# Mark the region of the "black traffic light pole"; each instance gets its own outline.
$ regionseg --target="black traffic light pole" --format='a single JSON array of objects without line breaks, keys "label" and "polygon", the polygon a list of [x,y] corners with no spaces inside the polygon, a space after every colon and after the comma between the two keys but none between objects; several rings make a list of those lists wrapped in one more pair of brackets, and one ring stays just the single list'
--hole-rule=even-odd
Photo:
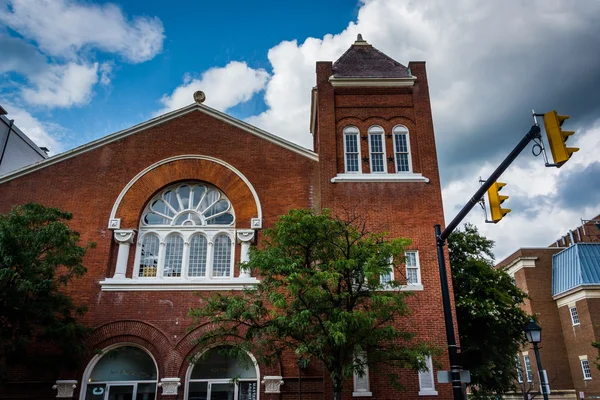
[{"label": "black traffic light pole", "polygon": [[457,348],[451,308],[444,253],[444,246],[448,237],[472,209],[476,205],[491,186],[495,182],[532,140],[541,138],[540,129],[539,125],[533,125],[529,131],[483,184],[468,202],[442,232],[439,224],[434,226],[435,230],[439,270],[442,293],[444,315],[450,365],[450,369],[454,400],[464,400],[461,384],[460,373],[460,364],[458,360],[458,348]]}]

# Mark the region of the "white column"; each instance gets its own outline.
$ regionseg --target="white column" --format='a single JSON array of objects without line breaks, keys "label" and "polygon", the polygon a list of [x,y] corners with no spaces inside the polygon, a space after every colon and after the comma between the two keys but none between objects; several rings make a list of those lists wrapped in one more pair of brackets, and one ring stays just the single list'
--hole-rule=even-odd
[{"label": "white column", "polygon": [[[240,261],[242,264],[249,261],[249,252],[252,241],[253,242],[255,235],[255,230],[237,230],[237,241],[241,244]],[[246,268],[240,267],[239,278],[251,278],[250,270]]]},{"label": "white column", "polygon": [[212,279],[213,275],[213,256],[214,248],[213,237],[211,236],[207,238],[207,250],[206,271],[206,279]]},{"label": "white column", "polygon": [[166,248],[166,243],[163,238],[160,238],[159,247],[158,261],[157,274],[157,278],[162,279],[163,277],[164,264]]},{"label": "white column", "polygon": [[73,398],[74,390],[77,386],[78,380],[57,380],[55,385],[53,385],[53,389],[57,390],[57,398]]},{"label": "white column", "polygon": [[160,387],[162,387],[163,393],[162,391],[162,396],[177,396],[179,386],[181,386],[180,378],[162,378],[158,385]]},{"label": "white column", "polygon": [[115,242],[119,244],[116,266],[115,271],[113,278],[116,279],[125,279],[128,260],[129,254],[130,246],[133,242],[135,234],[135,230],[114,230],[114,238]]},{"label": "white column", "polygon": [[187,279],[188,277],[189,260],[190,246],[189,238],[186,237],[184,240],[184,244],[183,253],[182,263],[181,278],[183,279]]}]

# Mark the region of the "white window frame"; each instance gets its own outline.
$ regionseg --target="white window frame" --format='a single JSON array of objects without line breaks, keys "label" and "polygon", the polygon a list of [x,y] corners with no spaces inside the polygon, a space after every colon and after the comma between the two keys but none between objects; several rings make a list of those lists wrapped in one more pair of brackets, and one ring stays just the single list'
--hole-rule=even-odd
[{"label": "white window frame", "polygon": [[[396,173],[401,174],[412,174],[413,172],[411,151],[410,140],[410,135],[409,130],[406,126],[402,125],[397,125],[392,128],[393,142],[393,148],[395,167]],[[408,171],[399,171],[398,164],[398,154],[396,151],[396,135],[405,135],[406,139],[407,149]]]},{"label": "white window frame", "polygon": [[525,369],[526,377],[527,382],[532,382],[533,380],[533,375],[531,365],[531,361],[527,352],[524,352],[523,355]]},{"label": "white window frame", "polygon": [[572,326],[575,326],[580,325],[580,321],[577,308],[576,305],[569,307],[569,310],[572,322]]},{"label": "white window frame", "polygon": [[[146,281],[158,279],[165,283],[171,280],[194,280],[199,281],[222,280],[229,280],[234,278],[235,250],[236,246],[235,239],[235,232],[233,229],[211,228],[204,227],[200,230],[195,227],[187,227],[183,226],[178,229],[168,228],[153,228],[144,232],[140,237],[137,243],[134,272],[132,278]],[[166,241],[167,237],[174,234],[178,234],[182,236],[184,243],[181,273],[181,277],[169,277],[163,276],[166,248]],[[142,243],[144,237],[149,234],[156,234],[159,238],[159,247],[157,273],[155,277],[147,276],[139,276],[140,270]],[[190,249],[190,238],[196,234],[202,234],[207,240],[206,272],[204,276],[188,276],[189,259]],[[229,276],[213,276],[213,251],[214,239],[219,235],[225,235],[231,240],[230,271]]]},{"label": "white window frame", "polygon": [[[415,253],[416,265],[418,266],[410,268],[417,268],[417,273],[418,283],[408,283],[400,288],[398,289],[390,287],[382,280],[383,276],[384,275],[380,276],[380,283],[384,286],[385,290],[394,290],[415,291],[419,291],[424,289],[422,284],[420,267],[419,252],[418,250],[405,250],[405,258],[407,253]],[[389,276],[390,276],[390,280],[395,280],[395,269],[392,265]],[[407,278],[408,276],[406,271],[407,267],[405,261],[405,272]]]},{"label": "white window frame", "polygon": [[519,355],[517,355],[516,360],[517,376],[517,380],[519,383],[523,383],[523,371]]},{"label": "white window frame", "polygon": [[[386,144],[385,131],[380,125],[375,125],[368,128],[368,141],[369,155],[370,173],[375,174],[387,174],[388,170],[387,167]],[[375,135],[379,135],[381,137],[382,145],[383,171],[379,171],[375,172],[373,170],[373,154],[371,142],[371,137]],[[373,131],[378,130],[375,132]]]},{"label": "white window frame", "polygon": [[[438,395],[438,393],[435,389],[435,384],[434,373],[431,356],[427,356],[425,360],[427,369],[424,371],[419,371],[418,375],[419,379],[419,396],[423,396]],[[426,373],[428,375],[431,382],[431,387],[423,387],[423,377]]]},{"label": "white window frame", "polygon": [[583,356],[579,356],[583,377],[584,380],[592,380],[591,369],[587,356],[587,355]]},{"label": "white window frame", "polygon": [[[360,133],[359,129],[354,126],[348,126],[343,129],[343,135],[344,157],[344,168],[345,173],[352,174],[362,174],[361,142]],[[346,138],[351,135],[356,136],[358,157],[357,162],[358,160],[358,171],[348,171],[347,152],[347,143]]]},{"label": "white window frame", "polygon": [[[370,390],[370,386],[368,365],[366,365],[366,362],[367,355],[365,351],[357,353],[355,357],[365,364],[364,367],[364,372],[363,377],[356,373],[354,373],[353,380],[353,397],[371,397],[372,393]],[[358,384],[360,382],[366,383],[366,389],[360,388]]]},{"label": "white window frame", "polygon": [[407,285],[408,287],[415,286],[422,286],[420,265],[419,254],[418,250],[409,250],[405,252],[405,257],[406,257],[408,253],[414,253],[415,255],[416,267],[410,267],[412,269],[416,269],[417,271],[417,282],[415,283],[408,283],[408,272],[409,266],[405,263],[405,271],[407,279]]}]

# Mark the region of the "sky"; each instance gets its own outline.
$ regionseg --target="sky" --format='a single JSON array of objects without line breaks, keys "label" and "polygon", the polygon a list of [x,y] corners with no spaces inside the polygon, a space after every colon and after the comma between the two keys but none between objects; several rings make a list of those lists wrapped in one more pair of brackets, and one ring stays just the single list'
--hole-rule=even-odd
[{"label": "sky", "polygon": [[57,154],[191,103],[194,90],[205,91],[208,105],[310,149],[312,138],[309,132],[310,91],[315,82],[315,61],[335,61],[361,34],[369,43],[406,66],[409,61],[426,60],[447,223],[478,188],[480,177],[486,178],[532,125],[531,111],[544,112],[554,109],[571,117],[564,126],[576,132],[568,144],[582,148],[561,169],[549,168],[527,148],[500,180],[509,184],[502,191],[511,197],[504,204],[513,211],[497,224],[486,224],[482,208],[476,207],[465,220],[476,224],[484,235],[496,241],[495,254],[499,260],[521,247],[546,246],[586,220],[600,214],[600,28],[600,2],[593,0],[506,0],[498,3],[482,0],[387,0],[269,1],[171,2],[167,8],[164,1],[0,0],[0,104],[9,111],[9,117],[38,144]]}]

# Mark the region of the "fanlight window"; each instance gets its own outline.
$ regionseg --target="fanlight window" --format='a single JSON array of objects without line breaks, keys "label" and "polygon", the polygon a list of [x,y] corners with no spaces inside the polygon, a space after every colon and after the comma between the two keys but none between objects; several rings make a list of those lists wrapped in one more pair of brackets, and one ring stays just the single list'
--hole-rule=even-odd
[{"label": "fanlight window", "polygon": [[147,226],[231,226],[235,219],[230,201],[216,188],[203,184],[181,184],[168,188],[157,195],[150,201],[142,217],[142,225]]}]

